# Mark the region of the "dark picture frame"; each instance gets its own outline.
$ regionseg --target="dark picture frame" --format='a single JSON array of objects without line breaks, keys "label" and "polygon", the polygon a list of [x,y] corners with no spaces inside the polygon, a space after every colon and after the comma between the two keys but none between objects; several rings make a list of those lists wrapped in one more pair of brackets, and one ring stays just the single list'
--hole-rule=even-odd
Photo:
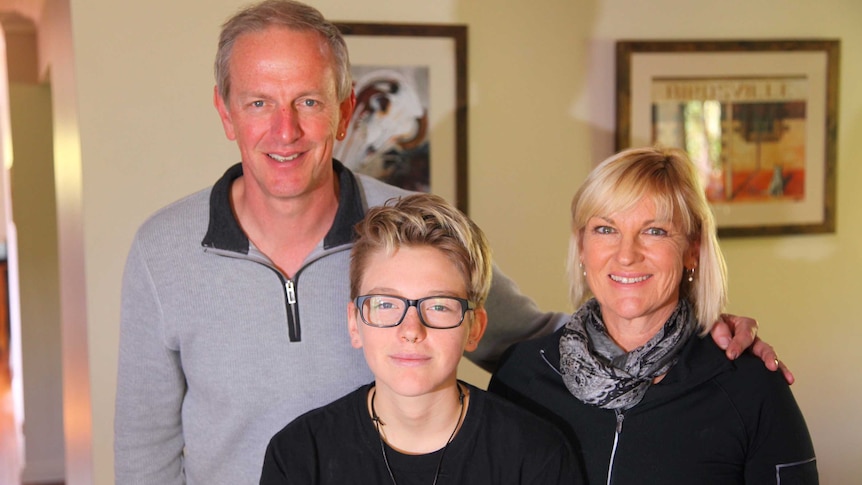
[{"label": "dark picture frame", "polygon": [[768,40],[722,41],[696,40],[618,41],[616,45],[616,149],[657,144],[684,148],[702,171],[707,194],[716,217],[719,235],[729,237],[824,233],[835,233],[836,193],[836,173],[840,40],[813,39],[809,40]]},{"label": "dark picture frame", "polygon": [[[358,99],[357,109],[343,145],[352,145],[350,150],[336,146],[336,154],[342,153],[346,158],[372,160],[364,164],[370,175],[407,189],[432,192],[445,198],[467,214],[468,207],[468,138],[467,47],[468,31],[465,25],[336,22],[337,26],[344,36],[350,53]],[[391,114],[385,125],[390,134],[394,125],[404,126],[405,134],[380,136],[383,124],[360,131],[363,120],[375,121],[381,119],[381,114]],[[407,113],[415,113],[416,98],[427,104],[424,119]],[[401,167],[402,178],[395,178],[393,167]],[[420,180],[424,171],[427,182],[425,187]],[[391,120],[397,112],[402,114],[402,119]],[[417,95],[406,92],[405,86],[410,87]],[[421,135],[424,145],[415,142]],[[351,160],[341,160],[350,167]]]}]

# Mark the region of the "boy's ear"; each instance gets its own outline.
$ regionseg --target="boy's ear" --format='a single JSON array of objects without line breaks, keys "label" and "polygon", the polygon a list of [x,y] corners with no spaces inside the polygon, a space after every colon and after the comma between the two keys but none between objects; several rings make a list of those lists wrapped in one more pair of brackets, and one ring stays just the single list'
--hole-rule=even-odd
[{"label": "boy's ear", "polygon": [[480,307],[472,310],[473,315],[464,350],[470,352],[475,351],[487,327],[487,314],[484,308]]},{"label": "boy's ear", "polygon": [[347,308],[348,330],[349,332],[351,345],[355,348],[362,348],[362,341],[357,321],[358,313],[356,308],[353,302],[349,302]]}]

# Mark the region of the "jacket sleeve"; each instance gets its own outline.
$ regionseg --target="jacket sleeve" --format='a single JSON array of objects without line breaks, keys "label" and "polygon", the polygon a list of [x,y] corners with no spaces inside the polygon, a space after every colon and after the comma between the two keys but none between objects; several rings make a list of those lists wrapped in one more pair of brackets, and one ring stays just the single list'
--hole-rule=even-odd
[{"label": "jacket sleeve", "polygon": [[[796,402],[788,385],[784,380],[780,373],[772,373],[758,367],[752,370],[765,378],[756,384],[756,389],[750,388],[750,394],[741,398],[761,403],[753,409],[748,405],[740,403],[739,408],[747,408],[746,426],[751,441],[747,460],[745,466],[745,483],[769,483],[815,485],[819,483],[814,448],[803,415]],[[760,399],[756,396],[761,393]]]},{"label": "jacket sleeve", "polygon": [[166,344],[164,321],[159,302],[158,293],[137,238],[127,259],[123,278],[117,392],[115,406],[114,447],[115,457],[115,481],[119,484],[181,485],[185,483],[182,461],[183,439],[181,416],[181,408],[186,388],[178,351],[169,348]]},{"label": "jacket sleeve", "polygon": [[522,294],[515,283],[494,265],[492,284],[485,306],[488,313],[488,326],[477,350],[465,355],[473,362],[488,371],[494,371],[502,354],[513,343],[549,334],[564,324],[569,315],[564,313],[542,312],[532,299]]}]

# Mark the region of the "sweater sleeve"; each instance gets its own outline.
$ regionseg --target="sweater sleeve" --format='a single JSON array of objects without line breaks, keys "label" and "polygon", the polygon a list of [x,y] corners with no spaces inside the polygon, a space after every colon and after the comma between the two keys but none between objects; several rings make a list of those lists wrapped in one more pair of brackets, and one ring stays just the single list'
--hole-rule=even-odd
[{"label": "sweater sleeve", "polygon": [[564,324],[569,315],[564,313],[542,312],[534,301],[520,292],[518,286],[494,265],[492,284],[485,306],[488,313],[488,327],[476,351],[465,355],[473,362],[488,371],[494,371],[502,354],[512,344],[525,340],[549,334]]},{"label": "sweater sleeve", "polygon": [[137,236],[126,263],[123,279],[120,330],[120,336],[114,441],[116,483],[127,484],[180,485],[185,483],[182,461],[183,439],[181,417],[181,408],[186,388],[178,350],[169,349],[165,342],[164,323],[157,293],[139,243]]}]

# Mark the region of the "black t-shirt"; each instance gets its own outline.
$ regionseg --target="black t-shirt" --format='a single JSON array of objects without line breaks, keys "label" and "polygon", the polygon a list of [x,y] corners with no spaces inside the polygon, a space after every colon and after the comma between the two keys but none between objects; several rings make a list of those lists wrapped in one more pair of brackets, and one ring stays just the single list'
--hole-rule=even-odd
[{"label": "black t-shirt", "polygon": [[[506,401],[467,384],[461,383],[470,389],[470,402],[460,430],[446,449],[437,485],[455,484],[500,485],[530,484],[543,485],[585,483],[565,436],[551,424]],[[388,484],[392,482],[384,460],[378,433],[367,411],[366,398],[371,385],[366,385],[334,402],[297,418],[273,437],[266,451],[260,483],[264,485],[277,484],[321,485],[326,484]],[[405,455],[387,447],[386,455],[398,485],[427,485],[432,484],[442,450],[424,455]]]}]

